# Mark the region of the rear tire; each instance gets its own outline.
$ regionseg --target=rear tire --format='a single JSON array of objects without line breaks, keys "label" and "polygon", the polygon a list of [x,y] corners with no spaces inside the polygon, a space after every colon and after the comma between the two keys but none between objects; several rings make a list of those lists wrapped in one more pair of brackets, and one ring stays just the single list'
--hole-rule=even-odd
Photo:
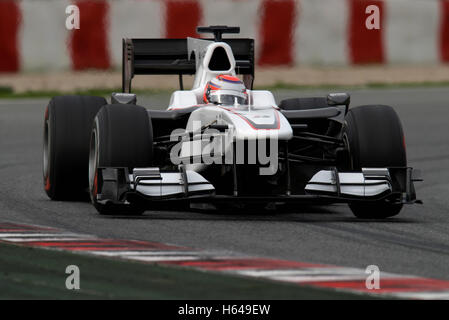
[{"label": "rear tire", "polygon": [[[404,137],[401,123],[398,116],[392,107],[381,105],[366,105],[350,109],[345,119],[345,125],[343,131],[343,138],[348,146],[351,157],[351,169],[359,171],[364,167],[382,168],[389,167],[406,167],[407,164]],[[397,215],[402,210],[402,204],[395,203],[384,200],[379,201],[367,202],[356,202],[348,204],[355,217],[368,219],[385,218]]]},{"label": "rear tire", "polygon": [[43,165],[43,171],[44,189],[49,198],[53,200],[80,199],[87,196],[88,182],[88,167],[90,134],[94,117],[103,105],[107,103],[105,99],[101,97],[85,96],[58,96],[51,99],[45,111],[44,126]]},{"label": "rear tire", "polygon": [[144,208],[138,204],[134,203],[128,204],[114,204],[110,203],[104,204],[100,203],[96,200],[98,180],[96,176],[98,167],[127,167],[132,173],[132,169],[136,167],[147,167],[151,165],[153,157],[153,151],[152,126],[150,117],[148,112],[145,108],[134,105],[113,104],[104,106],[98,113],[95,119],[91,135],[89,161],[89,185],[91,200],[97,211],[101,214],[133,214],[135,215],[144,213]]}]

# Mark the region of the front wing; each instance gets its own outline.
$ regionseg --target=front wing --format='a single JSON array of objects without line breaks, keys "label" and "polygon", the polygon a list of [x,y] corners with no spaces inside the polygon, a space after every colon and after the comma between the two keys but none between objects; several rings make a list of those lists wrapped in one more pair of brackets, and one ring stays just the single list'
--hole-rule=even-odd
[{"label": "front wing", "polygon": [[98,186],[97,201],[104,204],[108,202],[126,204],[134,201],[147,202],[181,200],[187,200],[191,202],[225,202],[230,201],[253,202],[298,202],[303,203],[352,202],[387,200],[398,203],[421,203],[416,197],[414,181],[421,181],[420,172],[409,167],[399,168],[363,168],[361,172],[338,172],[336,168],[318,171],[308,182],[305,188],[305,194],[296,195],[292,194],[281,194],[258,196],[217,195],[213,184],[205,179],[200,173],[186,169],[181,165],[178,172],[161,172],[158,167],[146,168],[136,168],[131,172],[126,168],[98,168]]}]

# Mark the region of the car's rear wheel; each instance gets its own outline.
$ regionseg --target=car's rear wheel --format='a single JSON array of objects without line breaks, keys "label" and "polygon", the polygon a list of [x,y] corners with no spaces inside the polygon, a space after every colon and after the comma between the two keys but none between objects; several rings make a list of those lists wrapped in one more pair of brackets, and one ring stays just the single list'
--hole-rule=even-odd
[{"label": "car's rear wheel", "polygon": [[[379,168],[392,167],[406,167],[407,164],[404,137],[402,126],[398,116],[392,107],[383,105],[366,105],[350,109],[345,119],[345,125],[343,131],[343,138],[346,143],[349,150],[351,161],[350,167],[354,170],[358,171],[365,167]],[[376,218],[385,218],[397,215],[402,210],[402,204],[389,200],[380,200],[382,201],[360,202],[354,202],[349,204],[350,209],[356,217],[369,219]]]},{"label": "car's rear wheel", "polygon": [[92,202],[97,210],[101,214],[143,214],[144,208],[137,203],[121,204],[115,204],[110,202],[104,203],[97,202],[98,184],[98,174],[97,169],[100,167],[127,167],[132,173],[132,169],[136,167],[147,167],[151,165],[153,154],[152,142],[153,144],[151,119],[146,109],[142,107],[133,105],[114,104],[104,106],[98,113],[95,119],[91,135],[89,161],[89,189]]},{"label": "car's rear wheel", "polygon": [[44,188],[49,198],[53,200],[76,199],[81,199],[87,195],[88,183],[88,179],[87,175],[88,169],[89,147],[90,134],[94,117],[103,105],[107,103],[105,99],[101,97],[85,96],[58,96],[51,99],[46,109],[44,121],[43,154],[43,174]]}]

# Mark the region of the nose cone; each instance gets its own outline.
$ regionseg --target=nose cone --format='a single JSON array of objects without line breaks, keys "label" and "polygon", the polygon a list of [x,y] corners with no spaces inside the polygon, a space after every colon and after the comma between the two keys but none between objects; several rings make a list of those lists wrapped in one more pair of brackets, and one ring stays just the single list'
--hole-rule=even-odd
[{"label": "nose cone", "polygon": [[291,139],[293,133],[291,127],[288,122],[282,114],[273,108],[255,109],[251,109],[247,106],[240,106],[235,108],[231,106],[229,107],[222,106],[227,115],[228,121],[232,123],[235,131],[235,135],[236,139],[257,139],[262,137],[265,138],[269,138],[285,140]]}]

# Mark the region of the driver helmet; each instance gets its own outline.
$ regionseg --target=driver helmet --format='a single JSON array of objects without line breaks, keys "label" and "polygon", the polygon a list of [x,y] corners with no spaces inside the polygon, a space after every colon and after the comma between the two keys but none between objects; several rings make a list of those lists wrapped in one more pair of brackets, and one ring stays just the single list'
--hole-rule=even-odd
[{"label": "driver helmet", "polygon": [[238,78],[234,76],[228,75],[219,75],[208,82],[205,88],[203,99],[205,103],[223,104],[232,105],[236,103],[244,105],[248,103],[248,94],[246,89],[242,81]]}]

